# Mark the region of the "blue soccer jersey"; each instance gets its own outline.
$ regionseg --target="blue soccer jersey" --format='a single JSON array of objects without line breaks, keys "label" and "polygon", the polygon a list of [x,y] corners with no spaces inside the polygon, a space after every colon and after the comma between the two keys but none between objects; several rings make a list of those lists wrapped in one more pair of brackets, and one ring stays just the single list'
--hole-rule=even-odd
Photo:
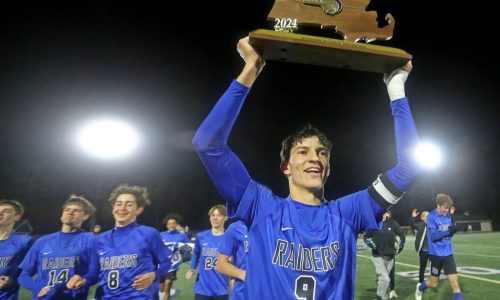
[{"label": "blue soccer jersey", "polygon": [[[237,267],[246,271],[247,265],[247,257],[249,249],[248,232],[246,225],[241,221],[236,221],[228,226],[224,236],[224,241],[219,249],[219,253],[232,257],[232,263]],[[243,295],[245,284],[240,279],[235,279],[234,285],[230,297],[231,300],[243,299]]]},{"label": "blue soccer jersey", "polygon": [[171,259],[170,257],[171,266],[169,271],[177,271],[182,263],[183,259],[179,249],[179,247],[190,242],[188,238],[185,234],[178,231],[165,231],[160,233],[163,242],[170,251],[171,253]]},{"label": "blue soccer jersey", "polygon": [[[158,299],[159,285],[159,280],[162,275],[167,272],[170,267],[169,256],[168,250],[163,243],[157,230],[148,226],[140,225],[135,222],[123,227],[116,227],[109,231],[103,233],[97,237],[97,253],[99,256],[100,270],[99,277],[99,285],[96,291],[95,299],[138,299],[145,300]],[[137,276],[150,272],[156,272],[156,278],[151,286],[143,290],[136,290],[132,285]]]},{"label": "blue soccer jersey", "polygon": [[[451,242],[451,236],[449,235],[448,228],[452,223],[451,215],[448,213],[444,215],[440,215],[436,209],[428,214],[426,221],[429,234],[427,235],[429,247],[429,254],[436,256],[448,256],[453,254],[453,248]],[[432,237],[435,233],[439,233],[443,237],[437,240],[432,241]]]},{"label": "blue soccer jersey", "polygon": [[196,235],[195,244],[191,260],[190,269],[194,270],[198,267],[198,273],[194,289],[194,293],[206,296],[219,296],[228,294],[228,277],[217,272],[215,268],[219,252],[219,248],[222,244],[224,240],[224,235],[213,235],[211,229],[199,233]]},{"label": "blue soccer jersey", "polygon": [[368,188],[333,201],[324,201],[320,206],[311,206],[299,203],[289,197],[282,198],[272,193],[269,189],[253,180],[243,164],[227,145],[229,134],[250,89],[235,80],[229,88],[220,99],[198,130],[193,140],[193,144],[218,190],[226,201],[229,215],[244,221],[249,229],[249,242],[251,246],[248,256],[246,280],[245,299],[331,299],[342,300],[354,298],[356,250],[356,242],[358,234],[366,230],[376,230],[381,224],[382,215],[387,208],[395,204],[402,196],[402,192],[409,187],[420,170],[412,156],[412,150],[418,143],[418,137],[407,99],[403,98],[390,102],[394,119],[398,164],[377,178]]},{"label": "blue soccer jersey", "polygon": [[7,276],[11,278],[12,282],[9,286],[3,289],[0,289],[0,300],[14,300],[18,299],[19,287],[18,281],[17,279],[21,271],[18,266],[24,258],[27,252],[31,246],[33,241],[31,237],[24,235],[19,235],[12,232],[6,240],[0,240],[0,276]]},{"label": "blue soccer jersey", "polygon": [[[85,231],[76,231],[78,232],[68,233],[58,232],[44,236],[37,240],[28,252],[20,266],[22,273],[19,279],[20,285],[32,291],[32,299],[87,299],[88,290],[89,286],[95,283],[97,278],[96,268],[97,258],[95,251],[94,235]],[[67,281],[75,274],[82,276],[87,280],[85,286],[79,289],[71,290],[66,288]],[[42,298],[37,297],[38,292],[45,287],[50,287],[50,291]],[[36,279],[31,278],[36,274]]]}]

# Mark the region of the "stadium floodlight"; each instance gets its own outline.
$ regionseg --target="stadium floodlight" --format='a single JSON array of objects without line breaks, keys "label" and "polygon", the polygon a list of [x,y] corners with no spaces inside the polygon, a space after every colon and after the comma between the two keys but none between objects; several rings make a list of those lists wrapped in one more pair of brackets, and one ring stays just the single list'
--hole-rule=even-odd
[{"label": "stadium floodlight", "polygon": [[423,142],[418,145],[415,150],[414,154],[418,163],[422,166],[427,169],[433,169],[438,168],[442,161],[442,157],[441,152],[437,146],[429,142]]},{"label": "stadium floodlight", "polygon": [[139,136],[137,131],[131,126],[122,121],[114,119],[103,119],[90,122],[81,128],[77,135],[77,143],[85,152],[101,159],[111,160],[126,157],[136,150],[139,144]]}]

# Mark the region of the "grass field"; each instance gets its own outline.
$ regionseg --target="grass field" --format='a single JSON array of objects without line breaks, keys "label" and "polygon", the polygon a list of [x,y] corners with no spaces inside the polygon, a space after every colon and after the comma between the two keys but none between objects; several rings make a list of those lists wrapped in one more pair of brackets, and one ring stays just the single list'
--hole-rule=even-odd
[{"label": "grass field", "polygon": [[[456,263],[459,268],[459,282],[464,294],[464,299],[470,300],[475,299],[479,300],[488,299],[500,299],[500,232],[486,233],[457,234],[453,239]],[[418,276],[418,256],[414,250],[413,237],[409,236],[404,250],[396,257],[396,289],[399,299],[414,299],[414,292]],[[369,250],[362,250],[358,252],[357,265],[355,299],[374,299],[376,290],[376,277]],[[189,265],[183,264],[178,274],[179,279],[175,282],[175,286],[181,293],[173,299],[193,299],[192,287],[194,282],[185,280],[184,275]],[[445,279],[441,280],[437,291],[428,291],[424,293],[423,299],[430,300],[452,299],[449,282]],[[31,299],[30,293],[22,289],[20,299],[25,300]],[[357,244],[363,244],[360,239]]]}]

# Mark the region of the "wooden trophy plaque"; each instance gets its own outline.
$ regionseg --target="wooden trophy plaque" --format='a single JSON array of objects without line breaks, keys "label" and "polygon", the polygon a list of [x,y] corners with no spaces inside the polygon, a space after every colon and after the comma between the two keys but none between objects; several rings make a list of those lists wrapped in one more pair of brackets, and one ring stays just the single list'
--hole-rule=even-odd
[{"label": "wooden trophy plaque", "polygon": [[[275,30],[259,29],[249,33],[251,45],[262,52],[263,57],[268,60],[273,60],[334,67],[380,73],[387,73],[404,64],[412,59],[412,55],[401,49],[370,44],[368,42],[379,40],[389,40],[392,36],[395,23],[393,18],[389,13],[385,18],[386,26],[378,27],[376,12],[365,10],[371,0],[275,0],[274,5],[267,18],[275,21]],[[326,30],[331,29],[344,39],[339,39],[310,35],[294,33],[298,26],[316,26]]]}]

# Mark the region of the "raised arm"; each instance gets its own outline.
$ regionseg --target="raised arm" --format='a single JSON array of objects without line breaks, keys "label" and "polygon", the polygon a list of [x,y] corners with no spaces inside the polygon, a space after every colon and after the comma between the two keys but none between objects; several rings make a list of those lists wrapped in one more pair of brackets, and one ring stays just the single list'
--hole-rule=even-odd
[{"label": "raised arm", "polygon": [[412,184],[420,170],[412,154],[414,148],[418,145],[419,141],[415,125],[405,93],[404,84],[412,68],[411,60],[406,65],[397,69],[390,74],[383,77],[386,84],[391,104],[392,114],[394,118],[395,136],[397,151],[397,164],[392,168],[378,178],[369,189],[370,194],[377,203],[385,209],[397,203],[402,196],[404,191]]},{"label": "raised arm", "polygon": [[265,61],[257,51],[250,45],[248,35],[247,37],[240,39],[237,45],[237,50],[240,55],[245,62],[245,65],[242,71],[236,80],[240,83],[249,88],[252,86],[255,81],[265,65]]},{"label": "raised arm", "polygon": [[247,186],[250,181],[250,177],[245,167],[239,159],[228,147],[227,142],[232,127],[238,115],[251,86],[257,78],[265,63],[261,56],[258,53],[249,43],[248,37],[239,40],[237,48],[239,53],[245,61],[245,66],[240,74],[219,100],[197,131],[193,140],[193,146],[198,153],[218,191],[227,202],[230,214],[233,214]]},{"label": "raised arm", "polygon": [[417,209],[416,208],[412,210],[411,218],[409,220],[410,227],[415,230],[419,229],[417,227],[418,222],[417,217],[419,213]]},{"label": "raised arm", "polygon": [[405,95],[404,84],[408,75],[412,69],[412,64],[410,60],[406,65],[390,74],[390,76],[385,79],[389,96],[391,101],[392,113],[394,117],[395,135],[397,150],[397,165],[387,172],[389,177],[399,190],[404,191],[412,184],[416,176],[421,170],[417,165],[415,158],[413,156],[413,151],[419,142],[416,127],[409,107],[408,100]]}]

